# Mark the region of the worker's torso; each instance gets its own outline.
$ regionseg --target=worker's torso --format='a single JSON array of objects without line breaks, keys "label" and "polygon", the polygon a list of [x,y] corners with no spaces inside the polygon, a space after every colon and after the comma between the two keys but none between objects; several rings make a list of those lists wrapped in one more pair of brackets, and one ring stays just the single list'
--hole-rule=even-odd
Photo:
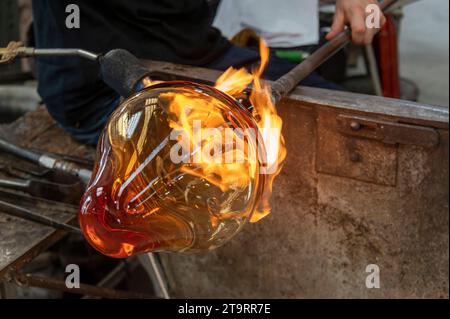
[{"label": "worker's torso", "polygon": [[[160,60],[185,64],[204,65],[220,56],[229,46],[228,41],[222,37],[219,31],[211,27],[212,18],[206,0],[58,0],[33,0],[33,10],[36,48],[81,48],[98,53],[106,52],[115,48],[123,48],[135,54],[138,58]],[[92,131],[98,131],[98,125],[102,125],[113,105],[117,104],[118,95],[100,81],[98,67],[93,62],[69,57],[48,57],[38,59],[39,92],[52,116],[75,136],[78,130],[83,134],[91,129],[85,125],[92,127]],[[65,12],[69,4],[76,4],[79,9],[79,28],[69,28],[66,20],[74,11]]]}]

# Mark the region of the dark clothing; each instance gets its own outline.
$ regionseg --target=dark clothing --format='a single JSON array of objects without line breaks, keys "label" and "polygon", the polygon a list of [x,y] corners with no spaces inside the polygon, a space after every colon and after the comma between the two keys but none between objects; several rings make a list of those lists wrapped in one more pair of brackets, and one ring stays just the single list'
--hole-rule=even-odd
[{"label": "dark clothing", "polygon": [[[177,63],[204,66],[220,70],[224,70],[230,66],[249,66],[259,61],[259,54],[254,50],[232,46],[211,24],[212,18],[206,0],[33,0],[33,10],[36,48],[80,48],[99,53],[103,53],[115,48],[122,48],[128,50],[139,58],[159,60]],[[99,66],[94,62],[74,57],[47,57],[38,59],[37,67],[39,87],[38,91],[52,116],[64,129],[81,142],[92,144],[96,144],[100,133],[110,114],[119,104],[120,96],[101,81],[99,74]],[[277,78],[292,68],[295,64],[272,56],[265,75],[272,80]],[[70,4],[78,4],[80,11],[80,29],[70,29],[66,27],[66,7]],[[301,84],[331,88],[329,83],[313,74]]]},{"label": "dark clothing", "polygon": [[[80,48],[99,53],[106,52],[115,48],[124,48],[140,58],[160,60],[171,62],[196,65],[203,65],[219,57],[230,45],[217,29],[211,27],[211,17],[206,0],[47,0],[33,0],[33,11],[36,47],[41,48]],[[53,118],[80,141],[88,143],[94,143],[109,114],[118,105],[120,96],[101,81],[98,67],[94,62],[72,57],[47,57],[38,59],[37,68],[39,84],[38,91]],[[66,27],[66,6],[70,4],[78,4],[80,11],[80,29]]]},{"label": "dark clothing", "polygon": [[[206,0],[56,0],[33,0],[35,27],[38,33],[38,44],[44,46],[53,46],[57,44],[64,48],[78,47],[99,53],[116,48],[122,48],[131,52],[139,58],[162,60],[176,63],[196,65],[203,65],[213,60],[223,53],[230,45],[217,29],[211,27],[212,16]],[[67,15],[65,7],[70,4],[75,4],[79,6],[80,12],[80,29],[68,29],[65,23]],[[44,30],[50,23],[51,19],[51,30]],[[59,36],[58,43],[54,40],[54,36]]]}]

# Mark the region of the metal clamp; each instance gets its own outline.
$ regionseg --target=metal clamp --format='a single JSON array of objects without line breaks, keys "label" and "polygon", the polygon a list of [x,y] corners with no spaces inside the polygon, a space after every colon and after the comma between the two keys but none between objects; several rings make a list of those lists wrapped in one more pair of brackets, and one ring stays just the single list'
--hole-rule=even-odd
[{"label": "metal clamp", "polygon": [[427,147],[435,147],[439,145],[440,138],[438,131],[432,128],[414,125],[391,122],[356,116],[346,115],[340,114],[337,118],[337,129],[341,134],[375,140],[388,144],[398,144],[413,145]]}]

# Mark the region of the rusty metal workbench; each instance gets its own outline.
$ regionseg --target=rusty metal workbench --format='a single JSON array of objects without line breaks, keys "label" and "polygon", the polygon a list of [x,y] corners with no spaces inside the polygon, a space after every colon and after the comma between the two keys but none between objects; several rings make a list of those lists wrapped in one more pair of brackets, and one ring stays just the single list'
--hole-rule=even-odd
[{"label": "rusty metal workbench", "polygon": [[[0,281],[11,271],[17,270],[64,236],[65,232],[55,230],[51,228],[0,213]],[[0,136],[20,145],[48,151],[80,156],[85,156],[92,153],[92,149],[76,142],[63,132],[50,117],[43,106],[35,111],[28,113],[13,123],[0,125]],[[77,207],[70,205],[42,200],[35,201],[30,199],[30,202],[22,202],[21,204],[62,222],[69,222],[76,218]],[[10,163],[19,159],[0,153],[0,163]]]}]

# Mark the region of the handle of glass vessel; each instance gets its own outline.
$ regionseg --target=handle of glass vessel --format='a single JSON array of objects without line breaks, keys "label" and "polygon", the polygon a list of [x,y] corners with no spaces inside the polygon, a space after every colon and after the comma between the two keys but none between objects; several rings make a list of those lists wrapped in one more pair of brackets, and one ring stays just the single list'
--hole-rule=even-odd
[{"label": "handle of glass vessel", "polygon": [[150,75],[151,71],[145,66],[132,54],[126,50],[122,49],[114,49],[99,57],[99,60],[102,78],[104,82],[122,96],[127,97],[131,95],[137,91],[142,79]]}]

